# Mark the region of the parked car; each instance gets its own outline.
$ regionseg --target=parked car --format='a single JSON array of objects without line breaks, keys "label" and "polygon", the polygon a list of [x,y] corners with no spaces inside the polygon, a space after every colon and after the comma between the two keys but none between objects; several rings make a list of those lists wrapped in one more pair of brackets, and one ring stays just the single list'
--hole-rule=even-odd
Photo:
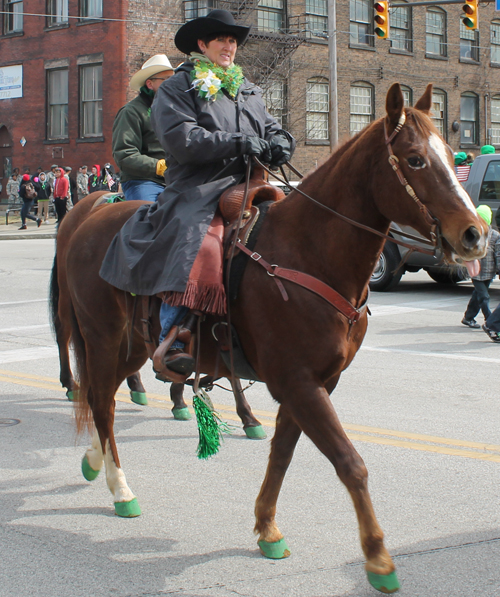
[{"label": "parked car", "polygon": [[[370,289],[377,291],[388,291],[396,286],[405,272],[416,272],[424,268],[432,279],[440,283],[453,284],[469,278],[466,268],[456,265],[449,265],[431,256],[418,252],[418,248],[425,248],[422,244],[394,234],[393,236],[410,244],[416,248],[401,265],[409,250],[388,241],[386,243],[370,281]],[[490,206],[495,215],[500,205],[500,154],[479,155],[472,164],[467,181],[462,184],[475,205],[485,204]],[[409,227],[400,227],[393,223],[391,227],[419,236],[418,232]],[[496,221],[497,227],[500,225],[500,221]]]}]

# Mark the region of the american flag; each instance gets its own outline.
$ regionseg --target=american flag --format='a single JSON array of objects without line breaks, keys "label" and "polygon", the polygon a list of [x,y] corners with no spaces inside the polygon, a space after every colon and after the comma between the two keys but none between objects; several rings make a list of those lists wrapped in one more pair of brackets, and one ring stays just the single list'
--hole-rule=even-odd
[{"label": "american flag", "polygon": [[455,166],[456,175],[459,182],[463,182],[467,181],[470,171],[470,165],[458,165],[460,166]]}]

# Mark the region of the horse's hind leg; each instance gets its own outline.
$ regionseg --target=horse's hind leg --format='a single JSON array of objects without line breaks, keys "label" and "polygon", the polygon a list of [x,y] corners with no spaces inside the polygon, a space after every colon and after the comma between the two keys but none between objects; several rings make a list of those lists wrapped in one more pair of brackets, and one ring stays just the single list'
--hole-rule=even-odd
[{"label": "horse's hind leg", "polygon": [[383,541],[384,535],[376,519],[367,484],[368,473],[363,461],[346,435],[325,389],[311,384],[303,384],[301,388],[297,383],[294,395],[289,388],[289,399],[287,404],[294,419],[319,449],[333,464],[339,477],[348,490],[353,501],[358,521],[362,548],[367,561],[365,565],[369,581],[375,588],[383,592],[390,593],[398,590],[399,586],[395,572],[395,567]]},{"label": "horse's hind leg", "polygon": [[170,395],[171,399],[174,404],[172,411],[173,415],[176,420],[191,420],[191,413],[190,413],[187,405],[184,400],[183,396],[184,388],[184,384],[180,383],[171,383],[170,390]]},{"label": "horse's hind leg", "polygon": [[148,404],[147,396],[146,395],[146,391],[142,383],[139,371],[127,377],[127,384],[130,390],[130,394],[132,402],[136,404],[144,406]]},{"label": "horse's hind leg", "polygon": [[66,395],[69,401],[74,401],[74,393],[77,388],[77,385],[74,380],[71,369],[69,353],[69,344],[71,333],[69,323],[70,311],[70,307],[65,304],[70,298],[65,296],[59,298],[59,310],[53,321],[59,355],[60,371],[60,381],[62,386],[67,389]]},{"label": "horse's hind leg", "polygon": [[243,428],[248,438],[253,439],[266,439],[266,433],[261,424],[254,416],[250,406],[245,397],[239,378],[236,377],[230,381],[235,399],[237,413],[243,424]]},{"label": "horse's hind leg", "polygon": [[280,406],[276,420],[276,429],[271,444],[271,450],[266,475],[256,502],[255,509],[256,522],[254,531],[260,535],[258,543],[262,554],[273,559],[278,559],[286,557],[291,554],[288,547],[275,522],[276,508],[278,497],[286,471],[291,461],[295,447],[301,433],[300,429],[284,406]]}]

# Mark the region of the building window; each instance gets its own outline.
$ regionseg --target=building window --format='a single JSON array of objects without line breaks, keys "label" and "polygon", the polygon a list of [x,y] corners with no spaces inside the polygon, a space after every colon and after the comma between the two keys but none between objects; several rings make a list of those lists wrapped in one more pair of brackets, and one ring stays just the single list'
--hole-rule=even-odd
[{"label": "building window", "polygon": [[490,62],[494,64],[500,64],[500,22],[491,22],[490,36],[491,52]]},{"label": "building window", "polygon": [[48,18],[48,26],[51,27],[60,25],[68,23],[68,0],[48,0],[47,6]]},{"label": "building window", "polygon": [[327,0],[306,0],[306,32],[309,37],[318,37],[327,39],[328,35],[328,7]]},{"label": "building window", "polygon": [[500,96],[494,96],[491,100],[491,143],[494,145],[500,145]]},{"label": "building window", "polygon": [[478,145],[478,133],[479,129],[478,124],[478,96],[474,93],[470,92],[466,92],[461,95],[460,104],[460,145]]},{"label": "building window", "polygon": [[437,7],[427,8],[426,15],[426,54],[445,57],[447,56],[446,31],[446,12]]},{"label": "building window", "polygon": [[6,0],[4,7],[5,12],[4,19],[4,33],[23,32],[23,2],[18,0]]},{"label": "building window", "polygon": [[102,135],[102,64],[97,65],[81,66],[80,93],[80,131],[81,137],[93,137]]},{"label": "building window", "polygon": [[268,111],[278,122],[283,130],[287,128],[286,117],[287,113],[286,104],[286,86],[284,81],[280,80],[273,80],[269,84],[262,95]]},{"label": "building window", "polygon": [[47,129],[47,139],[61,139],[68,138],[68,69],[60,69],[56,70],[47,70],[47,113],[48,118]]},{"label": "building window", "polygon": [[327,141],[329,138],[329,85],[328,81],[322,78],[314,78],[307,81],[306,96],[306,138],[310,140],[320,140]]},{"label": "building window", "polygon": [[446,139],[446,128],[447,106],[446,96],[445,92],[434,88],[432,96],[431,119],[442,137]]},{"label": "building window", "polygon": [[476,30],[471,30],[466,28],[461,18],[460,21],[460,60],[471,60],[479,63],[479,32]]},{"label": "building window", "polygon": [[413,102],[412,97],[412,90],[411,88],[404,85],[400,85],[404,100],[404,106],[407,107],[411,107]]},{"label": "building window", "polygon": [[350,44],[360,46],[358,45],[374,46],[373,21],[373,3],[369,0],[350,0]]},{"label": "building window", "polygon": [[374,110],[374,96],[372,86],[365,83],[354,83],[350,89],[350,134],[354,135],[366,127],[373,120]]},{"label": "building window", "polygon": [[83,19],[101,19],[103,15],[103,0],[80,0],[80,17]]},{"label": "building window", "polygon": [[199,17],[205,17],[213,8],[213,0],[185,0],[183,4],[184,8],[184,19],[186,22]]},{"label": "building window", "polygon": [[411,21],[411,7],[396,7],[391,10],[390,19],[390,31],[391,47],[397,50],[411,52],[412,48]]},{"label": "building window", "polygon": [[262,31],[281,32],[284,28],[284,0],[259,0],[258,5],[258,29]]}]

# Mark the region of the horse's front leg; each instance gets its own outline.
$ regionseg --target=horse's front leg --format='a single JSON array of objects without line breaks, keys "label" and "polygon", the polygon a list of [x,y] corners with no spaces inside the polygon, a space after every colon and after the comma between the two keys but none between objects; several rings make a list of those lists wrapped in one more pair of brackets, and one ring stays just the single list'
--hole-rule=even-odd
[{"label": "horse's front leg", "polygon": [[171,399],[174,404],[172,411],[173,415],[176,420],[183,420],[183,421],[191,419],[191,413],[190,413],[187,405],[184,400],[183,394],[184,390],[184,384],[180,383],[171,383],[170,390],[170,395]]},{"label": "horse's front leg", "polygon": [[291,461],[296,444],[302,431],[292,418],[286,407],[280,406],[277,416],[275,433],[271,443],[271,448],[267,470],[255,507],[256,522],[254,531],[259,534],[258,543],[262,554],[273,559],[280,559],[290,555],[290,551],[284,539],[275,522],[276,506],[282,483],[288,467]]},{"label": "horse's front leg", "polygon": [[266,439],[266,433],[261,424],[254,416],[250,406],[245,397],[239,378],[236,377],[230,380],[235,400],[237,413],[243,424],[243,428],[248,438],[253,439]]},{"label": "horse's front leg", "polygon": [[337,474],[348,490],[353,501],[358,521],[362,548],[367,561],[365,566],[369,581],[375,588],[383,592],[390,593],[397,591],[399,587],[393,562],[384,544],[384,535],[376,518],[367,485],[368,473],[363,461],[346,435],[324,387],[318,387],[314,382],[301,384],[296,381],[295,392],[289,392],[289,399],[287,405],[302,430],[335,467]]},{"label": "horse's front leg", "polygon": [[127,384],[130,390],[130,394],[132,402],[144,406],[148,404],[147,396],[146,395],[146,391],[142,383],[139,371],[127,377]]}]

